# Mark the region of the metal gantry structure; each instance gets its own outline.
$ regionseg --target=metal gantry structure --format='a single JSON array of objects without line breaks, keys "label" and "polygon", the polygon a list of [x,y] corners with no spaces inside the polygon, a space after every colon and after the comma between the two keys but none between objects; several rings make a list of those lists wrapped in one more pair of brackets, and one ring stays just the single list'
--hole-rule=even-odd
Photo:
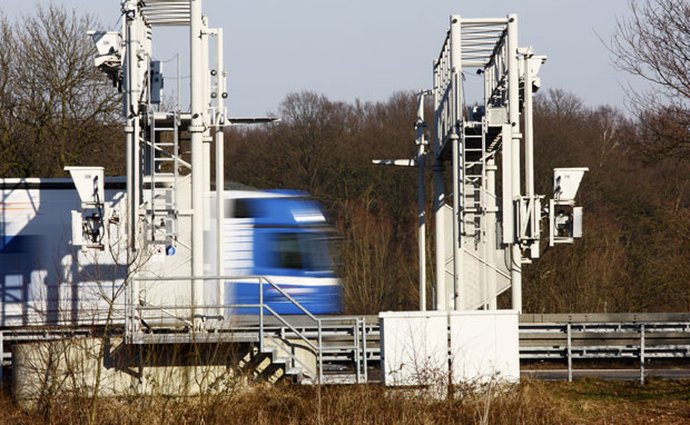
[{"label": "metal gantry structure", "polygon": [[[107,241],[95,246],[81,243],[83,249],[117,246],[127,253],[121,259],[128,267],[124,288],[124,317],[125,341],[133,345],[178,343],[231,342],[256,344],[256,351],[247,362],[253,365],[270,358],[271,370],[280,370],[283,376],[314,382],[325,382],[323,361],[324,352],[346,357],[354,362],[351,376],[335,378],[366,382],[366,335],[364,322],[358,317],[316,318],[278,285],[263,276],[230,276],[226,274],[224,258],[225,203],[222,197],[224,190],[224,127],[233,123],[249,124],[276,121],[275,117],[229,118],[223,101],[227,98],[226,73],[223,62],[223,31],[209,27],[200,0],[122,0],[122,28],[120,32],[91,32],[97,48],[96,65],[106,73],[123,94],[127,155],[127,210],[117,222],[125,236],[119,241]],[[164,110],[162,63],[154,59],[152,49],[153,30],[161,25],[189,28],[190,77],[190,111]],[[103,182],[102,167],[71,168],[75,183],[86,194],[81,213],[72,226],[79,234],[85,223],[104,228],[92,234],[104,234],[111,214],[101,213],[95,223],[87,222],[88,209],[108,207],[104,204],[93,205],[93,181]],[[316,332],[299,328],[264,301],[264,291],[280,294],[315,324]],[[226,283],[239,280],[257,280],[259,302],[252,304],[229,304],[224,293]],[[239,308],[253,308],[258,314],[247,331],[229,312]],[[323,338],[340,333],[353,334],[353,344],[335,347],[323,343]],[[211,144],[215,144],[215,195],[211,190]],[[304,345],[310,354],[299,354],[295,344]],[[215,51],[210,50],[211,38],[215,38]],[[210,65],[211,56],[215,57],[215,66]]]},{"label": "metal gantry structure", "polygon": [[[227,96],[222,29],[211,29],[201,11],[201,0],[122,0],[122,31],[91,33],[98,49],[96,63],[122,92],[127,150],[127,207],[122,211],[105,211],[103,167],[69,167],[81,200],[79,212],[74,212],[73,244],[98,251],[122,244],[128,269],[125,314],[126,342],[134,345],[203,342],[251,342],[259,347],[247,362],[262,362],[266,358],[286,376],[297,376],[313,383],[329,382],[323,365],[352,367],[352,373],[331,375],[331,382],[368,382],[368,361],[380,360],[382,331],[375,317],[315,317],[268,278],[258,275],[259,303],[252,305],[225,304],[221,282],[240,278],[224,275],[222,224],[225,202],[216,202],[216,247],[204,252],[204,232],[214,216],[209,205],[211,146],[215,144],[216,193],[224,193],[223,128],[234,122],[263,122],[264,118],[228,119],[224,101]],[[435,238],[435,310],[495,310],[497,295],[511,287],[513,310],[521,311],[521,266],[540,256],[541,222],[548,222],[548,244],[571,243],[582,234],[582,211],[574,199],[586,168],[555,169],[551,199],[535,193],[532,116],[532,94],[539,86],[538,69],[547,59],[517,45],[517,16],[494,19],[466,19],[454,14],[440,53],[433,67],[433,90],[420,92],[415,130],[416,158],[378,162],[384,164],[418,167],[419,183],[420,310],[426,310],[426,262],[425,165],[429,155],[424,112],[426,95],[434,96],[433,150]],[[572,359],[640,359],[640,380],[645,380],[645,358],[688,358],[688,323],[686,316],[657,319],[606,317],[600,322],[557,317],[520,324],[522,360],[567,359],[569,380],[573,377]],[[190,56],[190,111],[162,109],[162,64],[152,56],[153,29],[160,26],[188,27]],[[204,319],[224,316],[227,308],[257,308],[260,326],[207,327]],[[0,366],[10,359],[3,347],[6,341],[42,341],[67,337],[64,331],[27,330],[0,331]],[[264,302],[264,287],[289,299],[303,314],[288,321]],[[483,103],[469,106],[465,100],[465,77],[470,73],[479,75],[483,85]],[[182,322],[185,332],[142,332],[142,327]],[[92,328],[78,328],[71,336],[91,337]],[[297,345],[314,355],[305,357],[294,353]],[[117,241],[107,228],[114,225],[123,239]],[[210,50],[210,40],[215,38],[215,52]],[[208,288],[217,288],[217,294],[209,294]],[[215,265],[203,261],[213,256]]]},{"label": "metal gantry structure", "polygon": [[[434,122],[434,149],[435,283],[435,309],[442,310],[496,309],[496,297],[511,287],[512,308],[520,312],[522,308],[522,266],[540,255],[541,227],[542,217],[550,216],[550,243],[572,243],[574,238],[581,236],[581,209],[575,206],[574,198],[585,168],[556,169],[555,174],[554,200],[550,200],[545,211],[542,207],[544,196],[536,194],[534,187],[534,157],[533,152],[532,95],[540,86],[538,72],[547,57],[535,55],[531,48],[518,48],[517,15],[494,19],[468,19],[454,14],[440,53],[433,67]],[[483,85],[483,102],[472,105],[466,103],[465,82],[469,73],[480,75]],[[447,179],[445,171],[449,166],[452,174],[450,191],[446,190]],[[561,192],[564,185],[568,185],[568,193]]]},{"label": "metal gantry structure", "polygon": [[[127,211],[116,216],[125,236],[121,242],[99,239],[92,249],[116,243],[124,246],[128,268],[126,295],[126,340],[131,343],[146,341],[141,326],[165,326],[175,322],[193,341],[199,341],[197,332],[224,330],[208,325],[207,320],[225,317],[228,306],[223,293],[224,282],[233,278],[225,275],[223,256],[224,203],[218,195],[214,213],[211,209],[211,145],[215,143],[216,194],[224,193],[223,128],[234,121],[227,116],[224,100],[227,96],[223,55],[223,30],[209,28],[201,9],[201,0],[122,0],[122,31],[91,33],[98,49],[96,63],[122,92],[127,152]],[[416,166],[419,172],[420,310],[426,310],[426,283],[424,167],[428,156],[424,112],[426,95],[434,96],[433,146],[435,250],[435,310],[496,310],[496,297],[511,287],[513,310],[521,311],[521,266],[540,255],[541,219],[549,215],[551,244],[568,243],[581,234],[581,209],[575,207],[575,194],[585,169],[558,169],[554,175],[554,195],[545,210],[542,206],[544,196],[535,194],[533,170],[532,94],[540,84],[536,73],[546,57],[534,55],[531,48],[518,48],[516,15],[495,19],[464,19],[454,14],[440,53],[433,67],[433,90],[420,92],[416,124],[417,158],[401,161],[382,161],[386,164]],[[152,56],[153,29],[160,26],[176,26],[189,28],[190,74],[190,111],[164,110],[162,64]],[[315,353],[312,379],[323,381],[323,327],[329,320],[312,316],[318,327],[311,343],[307,331],[296,328],[261,301],[252,307],[261,312],[257,340],[264,355],[264,311],[283,325],[277,340],[302,339]],[[109,217],[92,184],[103,180],[102,170],[72,170],[86,176],[81,218],[76,217],[76,229],[92,228],[85,241],[106,233],[96,220],[88,219],[86,208],[98,210],[103,228]],[[356,359],[356,381],[366,380],[366,326],[356,317],[352,325],[355,344],[345,350]],[[480,75],[483,82],[483,104],[466,105],[464,78],[470,72]],[[215,247],[203,244],[215,214]],[[289,355],[293,368],[299,359],[294,353]],[[211,55],[210,40],[215,37],[215,51]],[[211,56],[215,56],[216,66],[209,65]],[[450,190],[445,189],[450,176]]]},{"label": "metal gantry structure", "polygon": [[[208,230],[211,217],[215,216],[217,233],[214,260],[212,275],[223,276],[222,222],[224,202],[216,202],[216,212],[210,211],[209,198],[211,187],[211,144],[215,143],[215,186],[219,194],[224,190],[223,128],[230,123],[224,102],[227,97],[226,76],[223,60],[223,30],[209,28],[207,18],[202,16],[202,0],[149,0],[145,2],[122,0],[122,31],[90,33],[97,47],[96,65],[106,73],[123,94],[127,156],[127,212],[124,220],[130,277],[169,277],[192,276],[191,294],[158,294],[161,299],[184,295],[192,304],[191,317],[202,317],[194,306],[203,305],[203,282],[199,278],[209,273],[205,269],[204,230]],[[163,86],[162,63],[153,57],[153,29],[165,26],[189,28],[190,81],[189,92],[190,106],[188,111],[181,111],[179,105],[174,110],[163,110]],[[215,67],[210,64],[211,56],[215,56]],[[209,47],[215,38],[215,50]]]},{"label": "metal gantry structure", "polygon": [[[97,47],[96,66],[106,73],[123,95],[127,156],[126,211],[118,216],[121,240],[107,242],[109,247],[125,253],[118,260],[128,268],[125,283],[125,309],[133,315],[126,318],[127,339],[133,341],[140,329],[135,324],[146,320],[159,326],[174,321],[196,331],[204,330],[207,317],[222,317],[224,263],[223,234],[226,202],[216,202],[212,211],[213,197],[224,192],[224,128],[234,120],[228,117],[225,101],[227,97],[226,72],[223,59],[223,30],[209,28],[207,17],[202,16],[202,0],[123,0],[121,4],[122,18],[120,31],[94,31],[90,33]],[[189,111],[181,110],[179,103],[172,110],[164,110],[162,63],[153,56],[153,32],[156,27],[188,27],[190,64]],[[159,313],[172,306],[175,314],[165,314],[167,320],[149,311],[135,310],[134,306],[155,306]],[[211,145],[215,145],[215,196],[211,190]],[[239,119],[235,122],[267,122],[275,119],[260,118]],[[82,219],[73,224],[73,228],[80,229],[87,217],[82,210]],[[110,217],[107,213],[101,214],[104,234]],[[141,284],[148,279],[164,282],[158,285]],[[209,284],[211,276],[215,276],[214,285]],[[180,87],[178,62],[178,100]],[[94,170],[76,170],[85,174]],[[99,178],[103,180],[101,168]]]}]

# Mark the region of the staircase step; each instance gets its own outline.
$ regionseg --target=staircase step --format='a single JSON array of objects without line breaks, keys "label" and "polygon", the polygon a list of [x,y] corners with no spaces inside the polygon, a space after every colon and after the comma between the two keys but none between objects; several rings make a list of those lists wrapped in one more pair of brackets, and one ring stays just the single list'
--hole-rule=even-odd
[{"label": "staircase step", "polygon": [[303,371],[301,368],[297,367],[290,367],[285,369],[284,374],[290,376],[299,376],[303,375]]},{"label": "staircase step", "polygon": [[338,352],[347,351],[351,352],[355,350],[357,347],[353,346],[336,346],[330,345],[322,348],[322,352]]},{"label": "staircase step", "polygon": [[[349,385],[357,383],[357,379],[355,374],[330,374],[328,375],[324,375],[321,382],[322,384],[335,385]],[[316,379],[312,380],[304,380],[307,381],[314,381],[312,382],[304,382],[307,384],[312,384],[316,383]]]}]

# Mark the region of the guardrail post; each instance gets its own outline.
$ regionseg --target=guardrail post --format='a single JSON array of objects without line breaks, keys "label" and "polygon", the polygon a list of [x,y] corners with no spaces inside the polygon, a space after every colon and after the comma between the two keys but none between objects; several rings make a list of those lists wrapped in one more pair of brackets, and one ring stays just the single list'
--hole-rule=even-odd
[{"label": "guardrail post", "polygon": [[260,350],[262,354],[264,351],[264,307],[263,278],[259,277],[259,306],[260,310],[259,315],[259,323],[260,327],[259,332],[259,336],[260,342],[259,340]]},{"label": "guardrail post", "polygon": [[571,323],[566,324],[567,342],[567,364],[568,382],[572,382],[573,378],[572,361],[572,342]]},{"label": "guardrail post", "polygon": [[133,312],[132,314],[133,309],[131,289],[132,289],[132,283],[129,279],[125,283],[125,341],[131,344],[132,332],[131,326],[132,328]]},{"label": "guardrail post", "polygon": [[363,330],[362,335],[363,358],[363,367],[364,379],[364,383],[368,383],[368,374],[367,351],[367,340],[366,336],[367,332],[366,322],[366,318],[363,318],[362,321]]},{"label": "guardrail post", "polygon": [[361,363],[359,339],[359,325],[360,319],[356,317],[355,322],[353,327],[354,337],[354,352],[356,383],[361,383]]},{"label": "guardrail post", "polygon": [[640,355],[639,353],[640,361],[640,384],[643,385],[645,384],[645,325],[641,323],[640,328]]},{"label": "guardrail post", "polygon": [[323,357],[322,334],[322,323],[321,319],[317,319],[318,335],[318,384],[321,385],[323,378]]}]

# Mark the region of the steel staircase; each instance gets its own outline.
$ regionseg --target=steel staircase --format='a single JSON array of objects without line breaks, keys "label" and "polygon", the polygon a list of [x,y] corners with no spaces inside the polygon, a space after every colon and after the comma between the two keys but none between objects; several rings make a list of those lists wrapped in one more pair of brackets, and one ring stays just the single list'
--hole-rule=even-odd
[{"label": "steel staircase", "polygon": [[[184,306],[166,306],[137,302],[128,303],[125,317],[126,343],[137,345],[194,344],[201,349],[206,345],[210,346],[221,343],[238,344],[244,354],[238,364],[238,369],[255,380],[266,380],[272,382],[283,380],[302,384],[339,383],[362,383],[368,380],[368,363],[372,358],[371,332],[377,332],[373,323],[367,323],[363,316],[318,317],[313,315],[281,288],[266,277],[256,276],[260,286],[258,303],[224,305],[221,309],[256,309],[259,315],[245,316],[232,316],[229,320],[209,321],[201,328],[194,327],[188,316],[189,309]],[[279,293],[302,312],[298,315],[285,315],[277,313],[270,304],[264,302],[263,292],[269,289]],[[146,291],[146,283],[158,283],[156,279],[134,278],[130,296],[136,297],[139,290]],[[184,277],[175,279],[181,281],[189,281]],[[213,281],[232,279],[224,277]]]}]

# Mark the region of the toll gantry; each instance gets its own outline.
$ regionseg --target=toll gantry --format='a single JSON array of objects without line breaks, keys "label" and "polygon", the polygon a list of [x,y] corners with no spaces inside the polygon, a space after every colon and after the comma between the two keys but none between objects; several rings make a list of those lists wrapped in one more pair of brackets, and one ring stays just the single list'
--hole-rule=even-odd
[{"label": "toll gantry", "polygon": [[[547,57],[534,54],[532,47],[518,48],[517,15],[496,19],[468,19],[454,14],[450,19],[450,27],[433,67],[434,127],[434,167],[435,265],[435,308],[439,310],[459,310],[496,309],[496,297],[511,287],[512,309],[522,311],[521,266],[540,256],[541,220],[549,216],[550,244],[570,243],[582,234],[581,208],[575,206],[574,197],[586,168],[555,169],[553,198],[545,205],[544,196],[536,194],[534,185],[533,124],[533,94],[540,86],[538,72]],[[478,80],[483,100],[472,104],[466,103],[466,87]],[[452,184],[448,184],[444,171],[450,167]]]},{"label": "toll gantry", "polygon": [[[366,381],[366,359],[363,355],[366,325],[361,317],[320,318],[315,316],[267,276],[228,275],[228,270],[240,270],[239,263],[252,259],[252,223],[246,222],[241,230],[227,222],[224,176],[223,131],[226,125],[271,122],[276,118],[229,118],[224,102],[227,97],[226,74],[223,63],[223,31],[208,27],[208,18],[202,15],[201,0],[149,0],[145,2],[126,0],[122,2],[122,29],[118,32],[93,31],[91,35],[97,47],[96,64],[123,94],[127,154],[126,212],[112,210],[93,183],[103,180],[102,167],[71,169],[76,184],[88,199],[81,204],[89,207],[100,198],[99,213],[95,217],[87,207],[74,216],[73,227],[84,249],[118,251],[118,262],[128,269],[120,287],[123,297],[115,297],[124,317],[126,343],[137,345],[208,343],[234,343],[247,345],[245,357],[239,362],[256,376],[274,380],[286,377],[307,382],[324,382],[324,355],[355,362],[348,372],[334,379],[357,382]],[[190,110],[164,110],[162,64],[153,57],[153,41],[156,29],[163,26],[189,28]],[[227,287],[240,281],[253,281],[257,299],[248,304],[228,301]],[[267,301],[269,293],[283,298],[301,318],[289,320]],[[304,223],[324,218],[320,213],[304,210],[292,218]],[[211,187],[211,145],[215,147],[215,187]],[[349,337],[346,343],[335,344],[328,340],[343,334]],[[237,257],[238,249],[246,249],[247,260]],[[253,312],[249,317],[234,315],[238,311]],[[115,241],[102,235],[123,235]],[[228,246],[228,234],[233,234],[233,246]],[[119,231],[109,231],[113,224]],[[180,89],[178,68],[178,100]]]},{"label": "toll gantry", "polygon": [[[222,30],[208,28],[207,19],[201,15],[200,1],[124,1],[122,32],[93,32],[99,53],[95,61],[124,93],[127,142],[127,213],[124,219],[128,272],[125,303],[127,339],[132,343],[199,340],[200,334],[215,342],[224,338],[217,330],[231,331],[232,338],[238,338],[238,324],[228,308],[224,282],[237,276],[225,276],[223,234],[224,202],[217,202],[211,215],[210,154],[211,141],[216,145],[216,193],[223,193],[223,127],[230,123],[223,101],[227,96],[223,64]],[[421,94],[417,124],[418,158],[405,164],[419,166],[422,189],[426,148],[423,95],[433,95],[433,145],[435,252],[434,310],[449,311],[495,310],[497,295],[511,288],[513,310],[518,314],[522,310],[521,266],[540,256],[541,223],[548,215],[550,244],[569,243],[581,235],[582,214],[574,199],[585,168],[556,169],[554,173],[554,193],[547,205],[534,188],[532,97],[540,84],[538,72],[547,57],[535,55],[531,48],[518,48],[516,15],[495,19],[467,19],[453,14],[440,53],[433,65],[433,89]],[[323,381],[324,329],[332,336],[343,330],[355,341],[334,354],[355,360],[356,382],[366,377],[366,323],[362,318],[340,319],[338,323],[314,316],[297,303],[317,331],[311,339],[265,304],[260,296],[258,331],[242,335],[258,343],[257,359],[267,353],[264,313],[269,313],[282,330],[280,337],[267,344],[274,350],[277,346],[287,353],[290,365],[281,370],[319,382]],[[189,26],[190,42],[190,111],[163,111],[161,63],[152,59],[152,30],[157,26]],[[469,72],[481,83],[482,102],[466,103],[466,85],[470,84]],[[424,195],[420,191],[420,259],[424,260]],[[425,267],[420,265],[420,310],[427,309]],[[281,289],[264,277],[258,276],[259,292]],[[209,65],[209,39],[215,37],[215,68]],[[299,356],[293,352],[296,339],[308,345]],[[215,214],[216,233],[206,231]],[[311,352],[309,365],[304,365],[304,352]],[[517,325],[509,328],[517,335]]]},{"label": "toll gantry", "polygon": [[[448,353],[467,346],[466,318],[448,313],[496,309],[496,296],[512,287],[513,313],[495,313],[491,320],[509,319],[499,327],[513,344],[503,352],[512,366],[518,365],[517,338],[517,314],[521,309],[521,266],[540,255],[541,224],[548,216],[550,244],[569,243],[581,235],[582,212],[573,199],[586,168],[555,169],[553,194],[548,202],[534,191],[532,115],[532,94],[539,86],[538,70],[545,58],[517,45],[517,16],[495,19],[465,19],[455,15],[433,67],[433,89],[422,94],[416,121],[418,157],[406,164],[419,166],[421,191],[424,186],[424,164],[427,159],[423,95],[434,96],[433,145],[435,253],[434,311],[411,317],[381,314],[381,328],[362,317],[317,317],[266,276],[227,275],[230,247],[226,246],[227,214],[224,193],[224,127],[233,123],[267,122],[268,118],[229,118],[224,101],[228,97],[223,59],[223,30],[210,28],[199,0],[122,0],[121,31],[95,31],[90,34],[98,48],[95,63],[122,93],[126,148],[125,192],[106,192],[102,167],[68,167],[80,197],[79,210],[72,212],[72,244],[82,248],[76,260],[114,267],[116,277],[107,289],[97,281],[96,314],[90,323],[110,329],[124,328],[125,354],[133,347],[175,345],[185,347],[197,343],[242,344],[242,355],[235,362],[254,376],[274,380],[287,378],[303,382],[368,382],[368,361],[381,359],[384,383],[411,381],[389,379],[402,370],[414,377],[416,349],[430,342],[429,356],[448,368]],[[189,110],[165,106],[163,64],[152,53],[156,28],[177,27],[189,30]],[[224,290],[239,279],[255,279],[257,301],[247,305],[232,305]],[[483,102],[465,103],[469,73],[482,82]],[[299,315],[278,314],[264,298],[269,293],[283,297]],[[420,190],[420,260],[426,258],[424,236],[425,198]],[[420,266],[420,310],[427,309],[425,265]],[[211,188],[211,147],[215,148],[215,188]],[[233,313],[245,308],[256,314],[250,319]],[[393,346],[371,346],[378,336]],[[320,215],[308,213],[294,219],[313,220]],[[497,342],[497,327],[485,337]],[[472,355],[494,361],[475,349]],[[340,372],[327,374],[327,365]],[[181,75],[177,67],[178,98]],[[135,366],[136,356],[125,355]],[[464,364],[457,357],[453,367]],[[79,310],[74,317],[82,324]]]}]

